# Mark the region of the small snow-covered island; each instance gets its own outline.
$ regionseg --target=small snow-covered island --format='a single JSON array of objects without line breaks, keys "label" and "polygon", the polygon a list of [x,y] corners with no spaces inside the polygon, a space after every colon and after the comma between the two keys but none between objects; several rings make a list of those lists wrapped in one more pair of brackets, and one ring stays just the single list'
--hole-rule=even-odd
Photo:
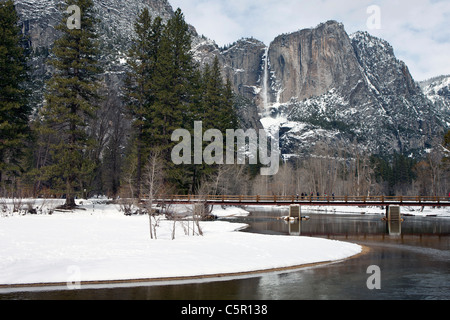
[{"label": "small snow-covered island", "polygon": [[[310,237],[266,235],[240,231],[246,224],[227,222],[222,219],[196,222],[191,219],[166,219],[162,214],[150,224],[148,215],[125,215],[120,205],[98,200],[77,200],[78,209],[68,212],[61,212],[52,209],[63,203],[63,200],[39,200],[33,200],[33,205],[39,209],[38,214],[4,214],[0,219],[0,284],[3,288],[18,286],[67,285],[95,283],[113,283],[121,282],[194,279],[207,277],[212,278],[298,268],[313,264],[339,261],[361,253],[363,248],[356,244]],[[249,214],[245,210],[235,207],[215,207],[211,213],[218,217]],[[8,205],[8,201],[3,200],[3,209]],[[152,229],[152,240],[150,236],[150,225]]]}]

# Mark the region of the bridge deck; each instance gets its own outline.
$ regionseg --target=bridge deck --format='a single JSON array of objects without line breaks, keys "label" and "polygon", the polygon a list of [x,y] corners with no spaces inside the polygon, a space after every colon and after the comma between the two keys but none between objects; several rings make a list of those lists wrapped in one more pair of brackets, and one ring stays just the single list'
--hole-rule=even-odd
[{"label": "bridge deck", "polygon": [[450,206],[450,201],[449,197],[400,196],[391,197],[385,196],[302,196],[298,196],[294,195],[290,196],[261,196],[257,195],[253,196],[235,195],[230,196],[222,195],[169,195],[167,196],[160,196],[152,202],[163,204],[185,204],[204,203],[220,205],[238,205],[242,206],[261,205],[279,205],[279,206],[295,204],[317,206],[386,206],[390,205],[407,206]]}]

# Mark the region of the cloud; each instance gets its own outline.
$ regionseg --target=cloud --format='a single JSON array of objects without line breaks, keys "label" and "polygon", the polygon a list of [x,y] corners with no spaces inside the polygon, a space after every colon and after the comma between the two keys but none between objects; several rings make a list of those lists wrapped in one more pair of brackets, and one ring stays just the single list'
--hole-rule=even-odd
[{"label": "cloud", "polygon": [[[320,23],[329,20],[336,20],[343,23],[347,32],[352,33],[359,30],[367,31],[373,35],[386,40],[394,47],[397,57],[407,63],[413,76],[417,80],[421,80],[442,74],[450,74],[450,60],[448,52],[450,52],[450,2],[446,0],[357,0],[317,0],[313,1],[299,0],[168,0],[174,8],[180,7],[185,15],[187,22],[193,25],[198,31],[222,46],[233,42],[243,37],[253,37],[268,44],[278,35],[316,26]],[[374,24],[368,24],[368,19],[373,17],[373,12],[368,12],[367,8],[374,5],[379,7],[380,29],[369,28]]]}]

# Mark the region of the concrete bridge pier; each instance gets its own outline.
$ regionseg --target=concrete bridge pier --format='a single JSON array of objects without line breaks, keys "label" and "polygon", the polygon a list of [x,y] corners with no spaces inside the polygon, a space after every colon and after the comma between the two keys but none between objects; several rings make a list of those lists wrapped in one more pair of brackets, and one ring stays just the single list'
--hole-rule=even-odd
[{"label": "concrete bridge pier", "polygon": [[389,206],[387,210],[386,223],[387,231],[389,235],[394,236],[400,236],[401,234],[401,222],[402,224],[401,215],[401,211],[399,206]]},{"label": "concrete bridge pier", "polygon": [[300,205],[290,205],[289,212],[289,218],[294,219],[298,219],[300,222],[301,218],[301,209]]},{"label": "concrete bridge pier", "polygon": [[400,208],[399,206],[395,206],[391,205],[393,206],[386,206],[386,219],[389,221],[400,221],[401,219],[401,213]]},{"label": "concrete bridge pier", "polygon": [[289,234],[298,236],[301,235],[301,209],[300,205],[290,205],[289,210]]}]

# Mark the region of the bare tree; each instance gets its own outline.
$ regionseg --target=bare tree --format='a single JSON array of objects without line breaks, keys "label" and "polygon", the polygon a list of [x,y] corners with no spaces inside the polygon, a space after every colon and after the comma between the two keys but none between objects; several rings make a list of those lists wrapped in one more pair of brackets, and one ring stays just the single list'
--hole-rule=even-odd
[{"label": "bare tree", "polygon": [[271,186],[271,180],[272,178],[268,176],[259,175],[254,178],[252,188],[252,194],[255,195],[266,195],[270,194]]},{"label": "bare tree", "polygon": [[148,215],[149,219],[150,239],[157,239],[156,228],[159,224],[160,217],[157,216],[157,213],[153,206],[155,198],[160,194],[164,187],[164,167],[161,153],[159,150],[155,150],[150,153],[149,159],[145,167],[144,181],[143,181],[146,194],[145,200],[142,204],[144,208]]},{"label": "bare tree", "polygon": [[279,195],[283,196],[294,195],[297,193],[295,177],[294,168],[289,162],[286,162],[281,165],[277,174],[273,176],[272,183],[272,188],[271,193],[275,195]]},{"label": "bare tree", "polygon": [[222,168],[222,170],[218,170],[210,179],[203,178],[196,192],[198,199],[197,203],[192,206],[192,220],[193,224],[192,229],[192,235],[198,235],[202,236],[203,232],[200,225],[200,221],[205,220],[211,214],[213,207],[209,206],[207,201],[209,195],[217,195],[221,178],[225,172]]},{"label": "bare tree", "polygon": [[[245,174],[245,167],[241,165],[219,165],[214,175],[209,179],[207,184],[208,186],[204,191],[210,194],[227,195],[237,195],[247,193],[247,182],[248,178]],[[201,182],[205,183],[206,181]]]},{"label": "bare tree", "polygon": [[431,176],[430,175],[431,181],[431,185],[432,195],[435,196],[439,195],[441,187],[441,179],[443,174],[442,169],[443,168],[442,164],[442,160],[444,155],[442,146],[435,140],[433,149],[428,153],[427,158],[427,162],[429,165]]},{"label": "bare tree", "polygon": [[432,176],[430,168],[428,161],[421,161],[416,164],[414,168],[414,172],[416,175],[416,180],[414,185],[416,189],[416,193],[417,195],[426,196],[430,195],[431,193],[428,188],[431,184],[432,186],[431,180],[432,182],[431,176]]}]

